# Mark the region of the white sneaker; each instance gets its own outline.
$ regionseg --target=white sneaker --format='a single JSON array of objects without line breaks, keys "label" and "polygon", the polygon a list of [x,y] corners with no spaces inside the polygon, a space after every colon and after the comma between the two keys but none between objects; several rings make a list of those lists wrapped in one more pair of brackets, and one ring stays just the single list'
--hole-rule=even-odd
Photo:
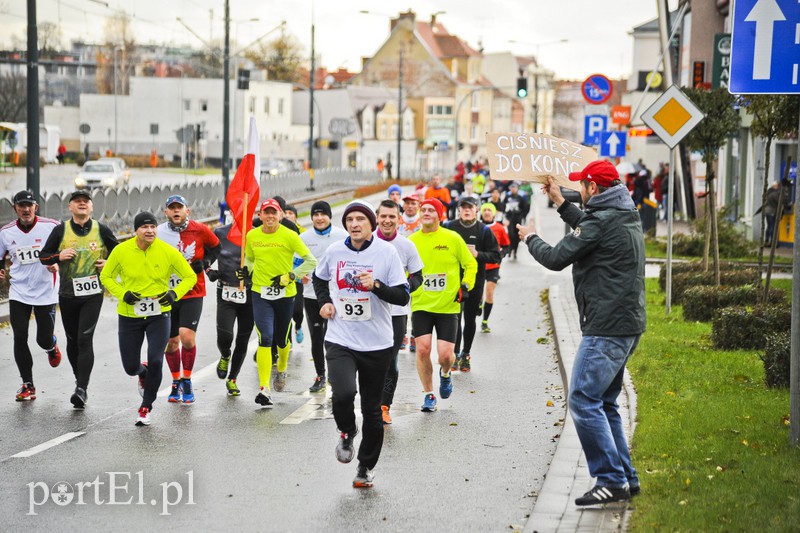
[{"label": "white sneaker", "polygon": [[150,409],[146,407],[140,407],[138,412],[138,416],[135,425],[138,426],[149,426],[151,422],[150,419]]}]

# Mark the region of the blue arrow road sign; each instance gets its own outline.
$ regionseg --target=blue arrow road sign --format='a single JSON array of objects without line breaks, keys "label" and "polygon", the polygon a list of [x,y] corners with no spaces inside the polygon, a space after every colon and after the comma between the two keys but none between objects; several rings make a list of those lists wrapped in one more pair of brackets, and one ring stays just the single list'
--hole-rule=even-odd
[{"label": "blue arrow road sign", "polygon": [[800,2],[796,0],[738,0],[734,3],[730,81],[729,91],[734,94],[761,93],[772,94],[800,93]]},{"label": "blue arrow road sign", "polygon": [[626,132],[618,131],[601,132],[600,153],[601,156],[610,157],[622,157],[626,155],[626,140],[627,136]]},{"label": "blue arrow road sign", "polygon": [[584,139],[583,144],[588,145],[596,145],[600,144],[600,134],[606,131],[608,119],[605,115],[585,115],[584,130]]}]

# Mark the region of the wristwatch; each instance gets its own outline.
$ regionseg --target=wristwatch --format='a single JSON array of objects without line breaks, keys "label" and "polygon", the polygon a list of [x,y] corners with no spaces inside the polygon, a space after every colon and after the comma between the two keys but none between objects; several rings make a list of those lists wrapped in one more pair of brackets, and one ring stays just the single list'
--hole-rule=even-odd
[{"label": "wristwatch", "polygon": [[293,281],[297,280],[296,279],[296,277],[295,273],[290,271],[288,275],[290,280]]},{"label": "wristwatch", "polygon": [[375,291],[376,289],[380,289],[380,284],[379,280],[374,280],[373,285],[373,289],[371,290]]}]

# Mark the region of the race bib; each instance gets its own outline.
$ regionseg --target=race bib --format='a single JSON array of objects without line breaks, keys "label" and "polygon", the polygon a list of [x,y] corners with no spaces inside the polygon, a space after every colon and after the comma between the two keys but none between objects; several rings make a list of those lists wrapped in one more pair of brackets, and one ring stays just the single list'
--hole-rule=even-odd
[{"label": "race bib", "polygon": [[242,304],[246,302],[246,289],[240,289],[237,287],[223,286],[221,295],[223,300],[229,302]]},{"label": "race bib", "polygon": [[40,245],[32,245],[34,246],[21,247],[17,249],[16,253],[19,260],[20,264],[30,264],[39,263]]},{"label": "race bib", "polygon": [[260,293],[261,299],[275,300],[286,297],[286,287],[262,286]]},{"label": "race bib", "polygon": [[342,319],[346,321],[366,321],[371,320],[371,298],[367,295],[364,296],[338,296],[338,312]]},{"label": "race bib", "polygon": [[440,292],[445,291],[447,278],[446,273],[439,273],[435,274],[427,274],[423,275],[423,287],[425,291],[432,292]]},{"label": "race bib", "polygon": [[79,278],[72,279],[74,294],[76,296],[85,296],[102,293],[102,287],[100,283],[98,274]]},{"label": "race bib", "polygon": [[135,315],[141,317],[156,316],[161,314],[161,305],[157,298],[145,298],[140,300],[134,304],[134,311]]},{"label": "race bib", "polygon": [[173,273],[170,277],[168,282],[169,290],[173,290],[182,282],[182,278],[178,277],[177,274]]}]

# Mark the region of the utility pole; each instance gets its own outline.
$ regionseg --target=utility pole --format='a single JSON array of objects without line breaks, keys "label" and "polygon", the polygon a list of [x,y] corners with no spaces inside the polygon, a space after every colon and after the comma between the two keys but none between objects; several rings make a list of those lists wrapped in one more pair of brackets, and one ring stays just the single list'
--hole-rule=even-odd
[{"label": "utility pole", "polygon": [[38,78],[38,53],[37,30],[36,0],[28,0],[27,5],[28,27],[27,60],[27,154],[26,161],[27,187],[38,201],[40,195],[39,154],[40,150],[39,139],[39,101]]},{"label": "utility pole", "polygon": [[[224,190],[222,194],[226,194],[229,184],[230,156],[230,82],[229,78],[230,70],[230,44],[229,37],[230,21],[229,0],[225,0],[224,8],[225,12],[224,18],[225,22],[224,39],[224,58],[223,62],[224,80],[223,113],[223,139],[222,162],[222,173]],[[257,173],[260,170],[256,169]]]},{"label": "utility pole", "polygon": [[396,179],[399,180],[401,175],[401,146],[403,126],[402,113],[402,103],[403,81],[403,46],[401,42],[400,46],[399,57],[399,72],[398,95],[398,118],[397,141]]},{"label": "utility pole", "polygon": [[[311,55],[309,79],[309,136],[308,157],[310,184],[308,189],[314,191],[314,163],[313,159],[314,137],[314,96],[315,74],[315,26],[313,20],[313,12],[312,14],[311,37]],[[312,8],[313,10],[313,1]]]}]

